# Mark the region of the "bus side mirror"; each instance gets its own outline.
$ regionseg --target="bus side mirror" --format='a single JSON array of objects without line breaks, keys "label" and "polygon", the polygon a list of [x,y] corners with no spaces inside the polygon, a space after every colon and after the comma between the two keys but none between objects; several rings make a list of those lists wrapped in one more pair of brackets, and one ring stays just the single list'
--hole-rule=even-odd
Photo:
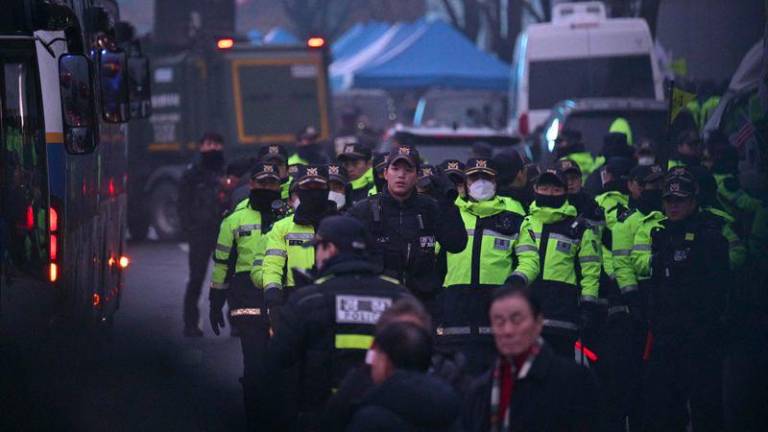
[{"label": "bus side mirror", "polygon": [[129,121],[129,91],[126,77],[127,55],[122,51],[110,51],[104,48],[99,55],[99,62],[101,93],[102,112],[104,120],[108,123],[123,123]]},{"label": "bus side mirror", "polygon": [[60,89],[65,148],[70,154],[85,154],[93,152],[97,144],[95,131],[97,124],[94,103],[93,79],[90,62],[83,54],[64,54],[59,59],[59,69]]},{"label": "bus side mirror", "polygon": [[133,56],[128,58],[128,76],[129,84],[130,118],[148,118],[151,113],[151,98],[150,83],[149,60],[143,56]]}]

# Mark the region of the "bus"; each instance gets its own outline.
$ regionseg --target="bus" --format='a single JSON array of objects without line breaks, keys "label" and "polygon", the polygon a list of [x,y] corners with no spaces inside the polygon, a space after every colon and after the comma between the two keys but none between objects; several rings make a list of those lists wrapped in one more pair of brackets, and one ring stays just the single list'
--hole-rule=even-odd
[{"label": "bus", "polygon": [[0,207],[0,329],[32,329],[55,322],[110,324],[119,305],[125,270],[130,262],[125,249],[127,162],[127,124],[130,119],[149,115],[148,63],[127,24],[119,22],[119,11],[115,0],[6,0],[0,20]]}]

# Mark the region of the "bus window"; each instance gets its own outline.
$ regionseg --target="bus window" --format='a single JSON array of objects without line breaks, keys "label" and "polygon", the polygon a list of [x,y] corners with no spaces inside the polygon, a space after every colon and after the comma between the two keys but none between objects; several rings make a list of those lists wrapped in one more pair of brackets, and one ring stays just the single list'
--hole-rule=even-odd
[{"label": "bus window", "polygon": [[8,264],[12,275],[18,272],[43,279],[47,255],[47,169],[38,91],[31,57],[3,57],[0,61],[0,153],[2,184],[0,188],[0,257],[4,267]]}]

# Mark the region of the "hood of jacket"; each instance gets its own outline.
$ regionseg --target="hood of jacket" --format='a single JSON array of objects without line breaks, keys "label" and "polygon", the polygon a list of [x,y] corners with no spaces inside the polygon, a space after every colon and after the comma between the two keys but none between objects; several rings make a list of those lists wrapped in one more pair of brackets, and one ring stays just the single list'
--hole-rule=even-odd
[{"label": "hood of jacket", "polygon": [[503,198],[497,195],[491,199],[484,201],[477,201],[466,198],[458,198],[455,202],[456,205],[460,210],[467,211],[472,214],[481,218],[493,216],[507,210],[508,205]]},{"label": "hood of jacket", "polygon": [[363,399],[360,404],[378,406],[395,414],[410,424],[420,428],[448,428],[456,422],[460,409],[461,401],[450,385],[429,374],[398,370],[386,381],[371,389]]}]

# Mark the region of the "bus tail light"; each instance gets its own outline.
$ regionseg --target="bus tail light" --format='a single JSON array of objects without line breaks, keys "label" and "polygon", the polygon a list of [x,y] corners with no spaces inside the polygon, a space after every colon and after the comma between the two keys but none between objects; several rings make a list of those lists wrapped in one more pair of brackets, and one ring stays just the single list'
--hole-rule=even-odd
[{"label": "bus tail light", "polygon": [[49,267],[49,278],[50,282],[56,282],[59,277],[58,258],[59,246],[58,237],[59,219],[58,212],[54,207],[50,207],[48,214],[49,236],[49,258],[50,262]]},{"label": "bus tail light", "polygon": [[49,248],[49,253],[50,261],[54,262],[57,260],[58,246],[58,240],[57,235],[53,234],[50,235]]},{"label": "bus tail light", "polygon": [[307,40],[307,46],[311,48],[321,48],[325,46],[326,42],[324,38],[320,37],[312,37]]},{"label": "bus tail light", "polygon": [[235,42],[233,38],[221,38],[217,40],[217,48],[221,50],[225,50],[232,49],[234,46]]}]

